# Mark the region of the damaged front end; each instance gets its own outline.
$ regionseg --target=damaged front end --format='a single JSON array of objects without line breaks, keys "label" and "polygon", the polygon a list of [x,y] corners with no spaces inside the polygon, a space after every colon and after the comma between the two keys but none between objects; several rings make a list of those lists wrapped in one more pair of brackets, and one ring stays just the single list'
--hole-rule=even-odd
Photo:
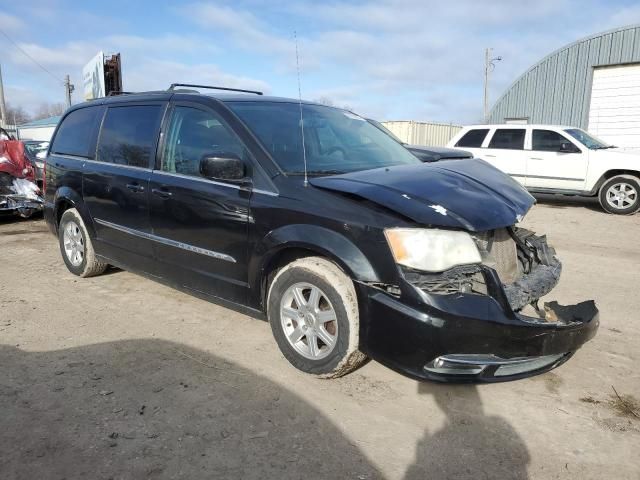
[{"label": "damaged front end", "polygon": [[[562,268],[553,248],[548,245],[545,237],[521,228],[503,228],[472,234],[482,258],[482,263],[457,266],[441,273],[429,273],[401,268],[402,276],[406,284],[395,299],[374,294],[374,316],[400,315],[406,322],[399,322],[404,342],[392,340],[387,364],[415,377],[441,381],[472,382],[494,382],[526,377],[552,369],[569,359],[577,349],[594,336],[598,327],[598,311],[593,300],[566,307],[553,301],[539,307],[538,300],[549,293],[558,283]],[[379,327],[374,322],[373,331]],[[415,303],[408,309],[407,303]]]},{"label": "damaged front end", "polygon": [[511,307],[514,311],[520,311],[528,305],[532,306],[540,317],[544,318],[547,307],[542,311],[538,305],[538,300],[552,290],[559,282],[562,266],[556,255],[555,250],[547,244],[546,236],[536,236],[533,232],[520,228],[507,228],[476,235],[476,242],[483,258],[483,264],[496,270],[504,288],[504,292]]},{"label": "damaged front end", "polygon": [[24,145],[21,141],[13,139],[8,133],[0,128],[0,214],[17,214],[23,218],[27,218],[43,210],[43,198],[39,187],[35,182],[35,171],[26,154]]},{"label": "damaged front end", "polygon": [[23,218],[28,218],[37,213],[42,211],[44,202],[39,188],[35,183],[25,179],[13,178],[10,183],[0,181],[0,215],[11,215],[16,214]]}]

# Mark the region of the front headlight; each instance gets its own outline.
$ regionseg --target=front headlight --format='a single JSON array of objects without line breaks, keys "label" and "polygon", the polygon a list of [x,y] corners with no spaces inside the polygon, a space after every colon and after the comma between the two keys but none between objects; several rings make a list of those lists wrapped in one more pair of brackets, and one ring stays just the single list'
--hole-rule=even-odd
[{"label": "front headlight", "polygon": [[481,256],[474,241],[467,232],[432,229],[404,228],[394,228],[385,230],[385,235],[394,257],[396,263],[414,269],[430,272],[441,272],[457,265],[481,263]]}]

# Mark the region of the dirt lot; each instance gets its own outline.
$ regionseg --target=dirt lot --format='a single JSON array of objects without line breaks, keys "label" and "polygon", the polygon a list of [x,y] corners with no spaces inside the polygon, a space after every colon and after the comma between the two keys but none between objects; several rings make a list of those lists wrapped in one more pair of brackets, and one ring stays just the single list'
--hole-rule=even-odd
[{"label": "dirt lot", "polygon": [[267,324],[189,296],[133,274],[116,270],[94,279],[77,279],[65,269],[55,241],[42,220],[0,220],[0,477],[4,479],[238,478],[469,479],[640,478],[640,421],[631,411],[640,415],[640,244],[640,215],[620,218],[602,213],[593,202],[543,198],[525,220],[525,226],[547,234],[565,263],[563,278],[552,297],[566,303],[595,297],[602,314],[598,336],[559,369],[532,379],[503,384],[479,386],[445,386],[411,381],[373,362],[345,378],[331,381],[317,380],[295,371],[278,352]]}]

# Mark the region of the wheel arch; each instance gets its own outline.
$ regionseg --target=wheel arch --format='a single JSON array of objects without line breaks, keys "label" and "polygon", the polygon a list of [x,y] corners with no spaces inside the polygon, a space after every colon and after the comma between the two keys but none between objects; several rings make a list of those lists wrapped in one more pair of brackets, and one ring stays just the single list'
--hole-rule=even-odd
[{"label": "wheel arch", "polygon": [[258,300],[262,309],[266,304],[267,287],[275,272],[283,266],[299,258],[310,256],[318,256],[326,258],[334,263],[347,274],[350,278],[362,281],[373,282],[379,281],[379,277],[373,266],[359,248],[345,236],[328,228],[311,225],[298,224],[285,226],[270,232],[254,250],[258,253],[250,264],[250,276],[251,282],[259,296]]},{"label": "wheel arch", "polygon": [[55,223],[55,228],[57,233],[60,221],[65,211],[71,208],[75,208],[79,213],[84,222],[88,232],[92,238],[95,237],[95,231],[93,227],[93,223],[90,220],[90,216],[85,204],[80,194],[74,190],[68,187],[59,187],[56,191],[53,203],[53,216]]},{"label": "wheel arch", "polygon": [[599,194],[600,190],[606,181],[616,176],[622,176],[626,178],[631,178],[639,182],[640,182],[640,171],[629,169],[611,169],[602,174],[594,187],[591,191],[590,194],[594,196]]}]

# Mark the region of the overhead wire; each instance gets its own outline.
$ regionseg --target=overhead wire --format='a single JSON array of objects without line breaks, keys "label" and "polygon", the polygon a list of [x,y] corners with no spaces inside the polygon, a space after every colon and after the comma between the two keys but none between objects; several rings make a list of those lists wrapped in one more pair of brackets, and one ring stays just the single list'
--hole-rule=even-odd
[{"label": "overhead wire", "polygon": [[35,59],[29,54],[18,44],[1,29],[0,28],[0,33],[11,43],[23,54],[44,71],[57,81],[63,84],[66,83],[54,74]]}]

